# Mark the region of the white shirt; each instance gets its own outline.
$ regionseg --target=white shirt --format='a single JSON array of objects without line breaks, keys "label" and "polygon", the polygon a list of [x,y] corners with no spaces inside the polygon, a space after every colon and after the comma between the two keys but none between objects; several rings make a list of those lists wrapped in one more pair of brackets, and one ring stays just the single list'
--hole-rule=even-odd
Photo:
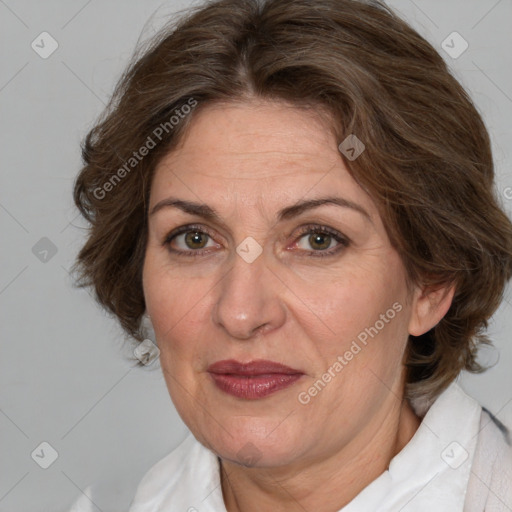
[{"label": "white shirt", "polygon": [[[508,512],[512,512],[512,447],[507,444],[504,435],[478,403],[466,394],[456,383],[452,383],[437,399],[426,412],[418,429],[407,445],[391,460],[389,468],[364,489],[338,512]],[[218,457],[189,434],[182,444],[152,467],[140,482],[129,512],[227,512],[223,501]],[[70,512],[89,512],[87,497],[83,496]]]}]

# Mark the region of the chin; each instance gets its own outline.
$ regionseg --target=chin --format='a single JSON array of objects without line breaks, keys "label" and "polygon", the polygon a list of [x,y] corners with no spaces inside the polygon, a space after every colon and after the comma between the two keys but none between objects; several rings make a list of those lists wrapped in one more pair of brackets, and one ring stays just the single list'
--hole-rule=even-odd
[{"label": "chin", "polygon": [[276,421],[266,421],[261,420],[256,422],[254,417],[248,417],[242,421],[234,423],[228,423],[225,430],[219,426],[214,433],[211,428],[202,433],[194,433],[197,439],[212,450],[222,459],[249,467],[277,467],[292,462],[299,452],[304,450],[304,439],[296,425],[292,428],[284,428],[284,422],[276,428]]}]

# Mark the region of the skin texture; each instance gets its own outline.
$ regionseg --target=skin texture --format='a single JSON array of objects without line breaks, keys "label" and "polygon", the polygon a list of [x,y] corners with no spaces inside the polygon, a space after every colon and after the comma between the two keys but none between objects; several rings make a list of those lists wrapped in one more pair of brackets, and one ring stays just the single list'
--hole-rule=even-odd
[{"label": "skin texture", "polygon": [[[408,334],[419,335],[437,324],[449,308],[454,290],[407,288],[403,263],[390,243],[374,202],[351,177],[339,153],[337,141],[326,123],[315,111],[260,100],[212,105],[197,112],[182,143],[158,164],[150,192],[149,235],[143,273],[143,282],[148,314],[154,327],[167,387],[177,410],[196,438],[222,459],[222,488],[227,511],[279,510],[337,511],[386,469],[390,461],[413,436],[420,422],[403,396],[404,382],[403,362]],[[210,364],[227,358],[245,362],[261,358],[283,363],[305,373],[294,385],[262,399],[249,401],[223,393],[214,384],[207,369]],[[397,302],[402,308],[313,398],[304,406],[298,399],[299,393],[306,391],[347,351],[360,333],[371,326]],[[368,217],[352,208],[324,205],[279,222],[276,212],[301,200],[325,197],[339,196],[364,208]],[[218,212],[220,222],[184,212],[174,207],[163,207],[151,213],[156,204],[170,197],[207,204]],[[262,253],[250,264],[235,251],[246,237],[251,237],[262,247]],[[342,245],[327,234],[315,243],[310,231],[300,232],[301,226],[330,227],[350,242]],[[191,224],[198,225],[186,234],[179,235],[166,245],[164,241],[174,229]],[[174,251],[207,251],[196,257],[178,256]],[[192,235],[199,227],[207,232],[197,243]],[[337,249],[342,250],[324,257],[312,255]],[[255,455],[250,463],[241,456],[249,451]]]}]

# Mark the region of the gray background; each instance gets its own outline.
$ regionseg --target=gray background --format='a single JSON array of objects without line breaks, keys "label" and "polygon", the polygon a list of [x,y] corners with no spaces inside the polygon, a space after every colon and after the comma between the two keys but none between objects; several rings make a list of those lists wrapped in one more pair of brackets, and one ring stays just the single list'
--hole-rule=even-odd
[{"label": "gray background", "polygon": [[[83,240],[85,226],[70,201],[73,180],[81,165],[79,144],[101,110],[141,35],[145,40],[179,9],[191,4],[185,1],[57,0],[0,0],[0,83],[1,157],[0,220],[2,232],[0,298],[2,354],[0,360],[0,425],[1,431],[0,512],[65,511],[89,484],[108,481],[108,492],[95,498],[96,511],[126,510],[137,484],[149,467],[174,448],[188,432],[174,410],[157,364],[136,370],[127,358],[133,348],[116,325],[94,303],[87,291],[73,289],[68,271]],[[492,135],[498,176],[498,191],[508,212],[512,206],[511,150],[512,146],[512,0],[394,0],[390,3],[441,52],[476,102]],[[498,364],[481,376],[464,375],[459,379],[465,390],[494,412],[503,421],[512,426],[512,349],[509,338],[512,322],[509,294],[489,327],[497,348],[482,355],[485,362]],[[455,30],[469,43],[469,48],[456,60],[445,53],[440,44]],[[49,32],[59,45],[53,54],[44,60],[30,46],[43,30]],[[59,454],[49,469],[42,469],[30,455],[45,441]],[[40,462],[52,454],[46,447]]]}]

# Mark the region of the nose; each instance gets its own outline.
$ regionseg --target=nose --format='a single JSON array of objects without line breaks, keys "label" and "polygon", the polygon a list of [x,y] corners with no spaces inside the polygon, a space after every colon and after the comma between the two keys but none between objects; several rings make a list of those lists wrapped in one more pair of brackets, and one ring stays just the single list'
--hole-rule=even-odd
[{"label": "nose", "polygon": [[258,334],[279,328],[286,320],[286,309],[281,299],[283,284],[266,265],[263,254],[250,264],[236,253],[232,267],[216,288],[218,293],[215,304],[212,311],[214,324],[225,330],[232,339],[247,340]]}]

